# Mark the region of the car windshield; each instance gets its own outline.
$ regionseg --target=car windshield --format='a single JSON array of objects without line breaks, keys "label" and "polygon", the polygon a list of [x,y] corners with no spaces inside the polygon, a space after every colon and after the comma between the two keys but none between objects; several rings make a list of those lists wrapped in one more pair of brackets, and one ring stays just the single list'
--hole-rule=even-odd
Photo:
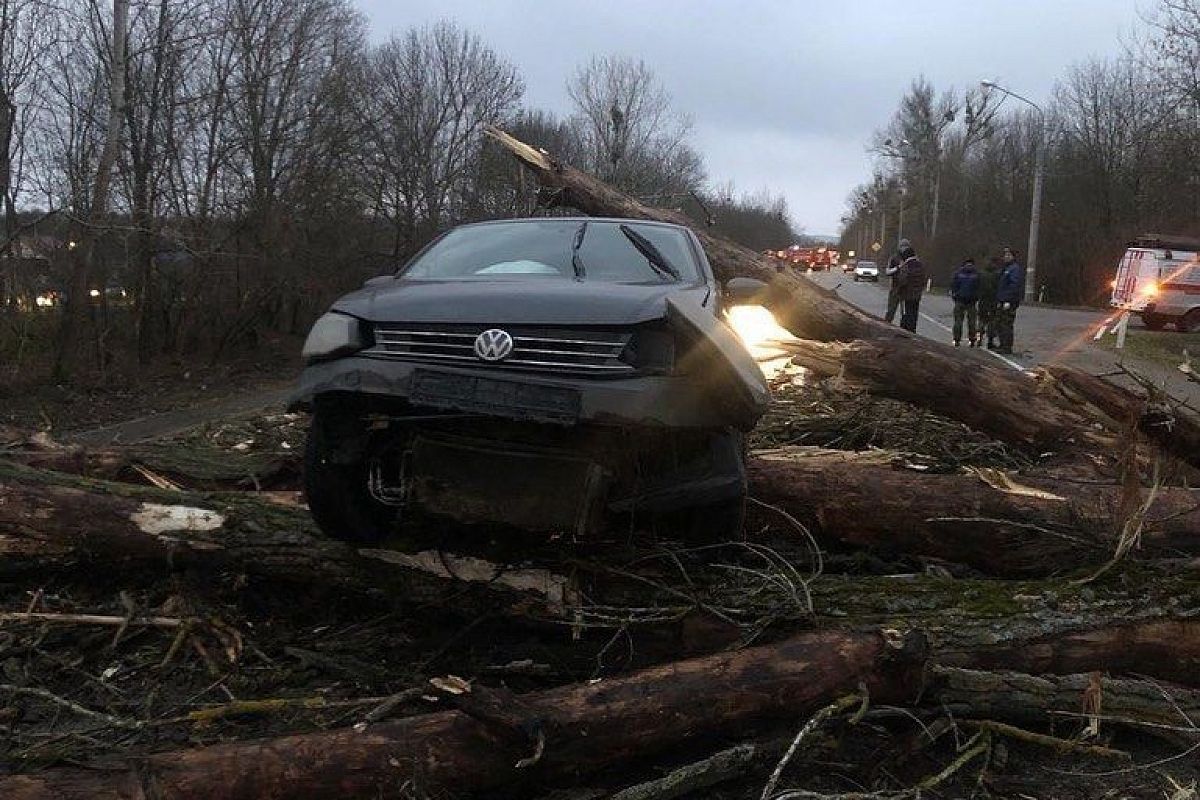
[{"label": "car windshield", "polygon": [[[685,231],[665,226],[604,220],[549,219],[530,222],[497,223],[459,228],[448,233],[407,266],[401,274],[404,278],[434,280],[518,280],[573,279],[621,283],[656,283],[677,282],[670,269],[678,272],[680,282],[691,283],[701,281],[700,270]],[[667,270],[653,262],[658,255],[669,265]],[[633,237],[621,230],[622,225],[634,233]]]},{"label": "car windshield", "polygon": [[872,269],[876,268],[876,263],[869,261],[861,261],[856,265],[860,268],[865,268]]}]

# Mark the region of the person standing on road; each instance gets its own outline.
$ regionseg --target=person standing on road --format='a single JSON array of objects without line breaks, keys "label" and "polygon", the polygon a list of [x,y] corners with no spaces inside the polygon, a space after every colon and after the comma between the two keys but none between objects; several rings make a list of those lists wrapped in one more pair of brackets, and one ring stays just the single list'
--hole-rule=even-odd
[{"label": "person standing on road", "polygon": [[954,302],[952,335],[954,347],[959,347],[963,330],[964,315],[967,321],[969,347],[975,347],[979,344],[977,327],[976,304],[979,298],[980,276],[976,269],[973,258],[968,257],[953,274],[951,282],[950,295]]},{"label": "person standing on road", "polygon": [[[891,280],[887,300],[887,308],[885,316],[885,321],[890,324],[894,321],[900,302],[900,292],[898,272],[901,261],[900,256],[892,256],[885,271]],[[907,240],[902,240],[902,245],[907,243]]]},{"label": "person standing on road", "polygon": [[896,273],[899,285],[900,298],[903,304],[900,326],[911,332],[916,332],[920,301],[926,282],[925,269],[908,240],[902,240],[899,256],[902,259]]},{"label": "person standing on road", "polygon": [[989,350],[995,349],[996,326],[997,294],[1001,270],[1001,263],[998,257],[993,256],[988,261],[980,275],[978,309],[980,336],[987,335],[987,346]]},{"label": "person standing on road", "polygon": [[1011,248],[1005,248],[1003,255],[1004,267],[1000,275],[997,292],[998,307],[996,313],[997,329],[999,341],[998,353],[1013,354],[1014,326],[1016,312],[1024,296],[1025,282],[1025,271],[1017,259],[1017,253]]}]

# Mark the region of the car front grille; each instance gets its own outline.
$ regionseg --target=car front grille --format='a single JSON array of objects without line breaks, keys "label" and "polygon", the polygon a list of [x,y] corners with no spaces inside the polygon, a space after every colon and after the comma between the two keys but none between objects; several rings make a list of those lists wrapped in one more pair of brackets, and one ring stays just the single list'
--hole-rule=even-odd
[{"label": "car front grille", "polygon": [[[595,375],[617,375],[634,372],[635,368],[620,358],[632,336],[631,332],[518,326],[392,324],[377,324],[374,328],[374,345],[363,353],[369,356],[390,359],[490,367],[502,369]],[[513,351],[501,361],[484,361],[474,354],[474,341],[481,332],[496,327],[503,329],[513,337]]]}]

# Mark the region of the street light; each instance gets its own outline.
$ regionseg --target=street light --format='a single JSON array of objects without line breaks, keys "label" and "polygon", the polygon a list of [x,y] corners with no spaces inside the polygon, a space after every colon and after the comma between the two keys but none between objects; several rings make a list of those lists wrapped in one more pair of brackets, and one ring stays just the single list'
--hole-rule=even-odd
[{"label": "street light", "polygon": [[[903,240],[904,200],[903,173],[898,188],[898,195],[899,199],[898,214],[897,247],[899,247],[899,242]],[[903,154],[899,152],[882,154],[887,158],[900,159],[906,158]],[[900,141],[900,146],[905,146],[914,149],[912,143],[904,137]],[[893,147],[893,140],[889,138],[884,141],[884,145],[888,147]]]},{"label": "street light", "polygon": [[982,88],[996,90],[1025,103],[1034,109],[1038,115],[1038,138],[1035,164],[1034,181],[1027,252],[1025,297],[1026,301],[1031,301],[1037,298],[1036,264],[1045,161],[1045,113],[1039,105],[991,80],[982,80],[980,84]]}]

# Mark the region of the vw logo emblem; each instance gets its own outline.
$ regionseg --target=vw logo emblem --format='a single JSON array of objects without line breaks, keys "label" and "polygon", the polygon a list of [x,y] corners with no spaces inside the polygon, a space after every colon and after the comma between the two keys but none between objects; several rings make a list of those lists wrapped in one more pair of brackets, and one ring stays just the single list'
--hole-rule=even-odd
[{"label": "vw logo emblem", "polygon": [[473,347],[475,355],[481,360],[493,362],[503,360],[511,354],[514,344],[512,336],[504,330],[498,329],[488,329],[479,334],[475,339]]}]

